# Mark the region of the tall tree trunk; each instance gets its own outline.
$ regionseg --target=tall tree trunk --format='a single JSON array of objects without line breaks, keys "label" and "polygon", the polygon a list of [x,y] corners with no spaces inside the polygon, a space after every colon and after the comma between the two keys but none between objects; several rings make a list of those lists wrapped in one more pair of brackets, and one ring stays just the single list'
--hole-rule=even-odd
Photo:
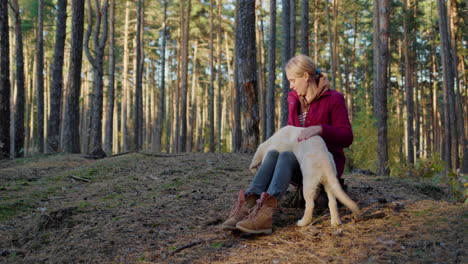
[{"label": "tall tree trunk", "polygon": [[143,115],[142,91],[143,71],[143,67],[144,59],[142,53],[143,18],[144,18],[143,4],[143,0],[138,0],[137,17],[136,44],[135,48],[136,56],[136,65],[135,74],[136,78],[135,89],[134,116],[134,147],[136,151],[140,150],[142,145],[142,131],[143,121],[142,123]]},{"label": "tall tree trunk", "polygon": [[72,32],[70,54],[69,56],[70,60],[70,64],[68,73],[67,88],[67,97],[65,109],[64,128],[64,141],[62,144],[65,152],[74,153],[80,153],[79,116],[79,101],[81,81],[82,54],[83,48],[84,14],[84,0],[72,0]]},{"label": "tall tree trunk", "polygon": [[283,87],[282,88],[281,111],[281,127],[287,125],[288,113],[287,95],[289,91],[289,82],[284,72],[284,68],[291,57],[291,51],[290,40],[291,36],[290,27],[291,20],[290,19],[290,0],[282,0],[282,30],[283,28],[282,37],[283,41],[282,52],[282,63],[283,79],[282,83]]},{"label": "tall tree trunk", "polygon": [[410,34],[412,34],[412,30],[410,26],[412,18],[412,13],[409,8],[410,7],[409,0],[404,0],[404,18],[403,22],[404,36],[404,52],[405,78],[406,105],[407,117],[407,141],[408,141],[406,153],[407,153],[407,160],[409,164],[414,164],[414,149],[413,114],[414,113],[413,106],[413,90],[412,69],[411,51]]},{"label": "tall tree trunk", "polygon": [[[94,11],[95,21],[92,20],[93,13],[91,5],[91,0],[88,0],[88,29],[86,35],[84,47],[88,59],[93,69],[92,107],[91,118],[91,131],[90,150],[89,154],[94,157],[99,158],[105,157],[106,155],[102,148],[102,127],[103,105],[103,83],[104,67],[103,69],[104,60],[105,46],[107,41],[108,25],[107,10],[108,12],[108,0],[105,0],[101,6],[100,0],[95,0],[96,13]],[[88,44],[93,26],[94,26],[93,38],[94,56],[92,54]]]},{"label": "tall tree trunk", "polygon": [[373,15],[373,49],[373,88],[374,86],[373,92],[374,94],[372,104],[374,114],[375,114],[376,108],[376,99],[375,92],[376,94],[375,88],[377,87],[379,72],[378,73],[379,67],[378,68],[379,62],[379,43],[380,39],[379,38],[379,0],[374,0]]},{"label": "tall tree trunk", "polygon": [[[105,139],[104,150],[108,153],[117,152],[117,149],[113,149],[113,136],[114,129],[118,129],[117,125],[114,126],[114,118],[118,117],[114,114],[115,94],[115,35],[115,1],[111,1],[109,9],[110,10],[109,19],[109,62],[108,75],[109,73],[108,81],[107,98],[107,102],[105,132]],[[115,132],[118,133],[118,131]]]},{"label": "tall tree trunk", "polygon": [[129,151],[129,135],[128,120],[130,103],[130,91],[128,74],[129,66],[129,35],[130,13],[130,1],[126,1],[125,6],[125,20],[124,31],[123,70],[123,78],[121,106],[121,133],[122,147],[124,152]]},{"label": "tall tree trunk", "polygon": [[266,139],[272,136],[275,130],[275,84],[276,70],[275,72],[276,64],[276,7],[276,0],[270,0],[270,15],[269,36],[270,34],[268,49],[268,79],[267,100],[266,102],[267,106],[266,117],[267,121],[266,128]]},{"label": "tall tree trunk", "polygon": [[217,151],[221,153],[222,137],[222,102],[223,104],[221,89],[222,91],[222,73],[221,69],[222,61],[222,42],[221,44],[222,24],[221,12],[222,8],[222,0],[217,0],[218,12],[217,16],[218,20],[217,31],[217,44],[218,42],[217,49],[218,53],[217,58],[217,67],[218,93],[217,106],[218,104],[217,111],[217,122],[216,120],[218,130],[217,137]]},{"label": "tall tree trunk", "polygon": [[50,98],[50,113],[47,132],[47,145],[46,152],[51,153],[59,151],[60,135],[60,127],[61,107],[63,84],[63,73],[64,53],[66,33],[66,16],[67,0],[59,0],[57,3],[56,39],[54,50],[54,57],[52,79]]},{"label": "tall tree trunk", "polygon": [[296,44],[296,0],[290,0],[290,46],[290,57],[294,57],[295,56]]},{"label": "tall tree trunk", "polygon": [[18,0],[14,0],[13,3],[15,19],[15,38],[16,46],[15,44],[16,52],[15,50],[16,66],[16,73],[17,83],[15,108],[14,119],[14,147],[14,157],[23,157],[25,152],[24,146],[25,136],[25,118],[24,120],[25,112],[25,79],[24,66],[23,45],[23,41],[21,25],[21,18],[19,10]]},{"label": "tall tree trunk", "polygon": [[244,152],[254,152],[258,146],[259,140],[259,132],[258,123],[259,119],[257,93],[257,73],[255,31],[255,0],[240,0],[237,12],[238,26],[235,35],[236,43],[235,47],[236,53],[236,66],[238,74],[238,91],[240,91],[241,105],[243,120],[243,131],[242,146],[241,150]]},{"label": "tall tree trunk", "polygon": [[181,64],[181,108],[180,119],[181,125],[180,138],[178,139],[179,145],[179,151],[186,152],[187,124],[187,102],[188,80],[188,56],[189,34],[190,16],[191,4],[191,0],[188,0],[186,10],[181,12],[185,13],[184,17],[184,21],[182,25],[182,31]]},{"label": "tall tree trunk", "polygon": [[163,0],[163,16],[162,35],[161,58],[161,66],[160,89],[160,97],[159,102],[157,120],[156,118],[155,138],[153,141],[153,150],[157,152],[161,152],[161,140],[163,128],[163,123],[165,119],[165,79],[166,57],[166,41],[167,31],[166,27],[167,19],[167,0]]},{"label": "tall tree trunk", "polygon": [[330,78],[332,82],[332,89],[336,89],[335,70],[335,64],[333,50],[334,52],[333,43],[333,37],[331,28],[330,15],[330,11],[329,4],[328,0],[326,0],[325,3],[326,16],[328,33],[328,38],[330,49]]},{"label": "tall tree trunk", "polygon": [[314,9],[314,42],[313,40],[314,45],[313,54],[314,62],[317,63],[318,63],[319,43],[319,17],[320,19],[319,12],[319,0],[315,0]]},{"label": "tall tree trunk", "polygon": [[214,46],[213,44],[214,40],[213,9],[214,1],[210,0],[210,6],[209,17],[210,15],[209,23],[210,27],[209,40],[209,47],[210,53],[209,51],[210,65],[210,80],[208,92],[208,118],[209,140],[209,152],[215,152],[214,119],[214,80],[215,76],[214,65]]},{"label": "tall tree trunk", "polygon": [[10,154],[10,69],[10,65],[9,60],[10,56],[9,51],[9,34],[8,11],[8,0],[0,0],[0,65],[2,65],[0,72],[0,159],[9,158]]},{"label": "tall tree trunk", "polygon": [[378,141],[377,151],[378,157],[378,166],[380,175],[388,175],[389,173],[387,166],[388,160],[387,122],[387,80],[388,54],[389,17],[389,0],[377,0],[379,3],[379,13],[374,17],[379,19],[379,31],[373,34],[378,34],[379,41],[373,45],[378,45],[378,58],[379,64],[377,65],[379,76],[376,77],[377,81],[374,85],[376,106],[375,113],[377,121]]},{"label": "tall tree trunk", "polygon": [[38,149],[39,154],[44,152],[44,74],[44,56],[43,33],[43,6],[44,0],[38,0],[38,6],[37,29],[37,48],[36,59],[37,63],[36,72],[36,81],[37,89],[36,87],[37,117],[37,127]]},{"label": "tall tree trunk", "polygon": [[437,0],[439,12],[439,26],[441,42],[441,53],[443,73],[443,94],[444,116],[444,141],[445,151],[444,153],[445,169],[448,174],[452,169],[452,155],[453,151],[451,144],[451,136],[452,130],[456,130],[454,124],[452,115],[454,114],[451,108],[453,108],[453,101],[451,97],[451,91],[453,94],[453,75],[451,63],[451,47],[448,29],[446,4],[444,0]]},{"label": "tall tree trunk", "polygon": [[309,1],[307,0],[302,0],[301,19],[301,53],[308,56],[309,54],[309,43],[308,39],[309,35]]}]

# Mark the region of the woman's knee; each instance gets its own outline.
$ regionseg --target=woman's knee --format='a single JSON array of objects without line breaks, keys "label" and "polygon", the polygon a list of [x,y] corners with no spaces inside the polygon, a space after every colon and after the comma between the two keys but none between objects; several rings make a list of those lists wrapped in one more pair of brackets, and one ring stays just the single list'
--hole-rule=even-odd
[{"label": "woman's knee", "polygon": [[276,150],[272,150],[268,151],[265,158],[268,159],[275,159],[275,160],[279,158],[277,157],[281,154]]},{"label": "woman's knee", "polygon": [[294,153],[289,151],[279,153],[278,160],[281,160],[289,162],[297,163],[297,161],[296,157]]}]

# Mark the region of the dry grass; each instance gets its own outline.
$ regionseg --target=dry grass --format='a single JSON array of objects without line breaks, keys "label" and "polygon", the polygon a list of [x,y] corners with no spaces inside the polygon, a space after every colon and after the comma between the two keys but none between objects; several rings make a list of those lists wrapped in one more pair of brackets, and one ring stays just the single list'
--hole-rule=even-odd
[{"label": "dry grass", "polygon": [[[251,156],[238,154],[202,154],[198,153],[167,157],[131,154],[96,161],[84,159],[76,155],[57,155],[0,163],[0,230],[0,263],[300,263],[468,263],[466,251],[467,215],[466,205],[431,198],[418,189],[415,182],[361,175],[346,175],[350,196],[359,203],[364,213],[357,221],[353,221],[347,208],[339,209],[344,224],[338,227],[331,227],[328,212],[316,214],[314,224],[304,228],[295,227],[295,223],[301,216],[303,210],[283,207],[274,216],[274,233],[267,237],[220,231],[219,227],[235,199],[238,190],[247,186],[252,176],[247,169]],[[89,182],[72,179],[71,175],[87,179]],[[9,210],[16,204],[24,204],[17,210]]]}]

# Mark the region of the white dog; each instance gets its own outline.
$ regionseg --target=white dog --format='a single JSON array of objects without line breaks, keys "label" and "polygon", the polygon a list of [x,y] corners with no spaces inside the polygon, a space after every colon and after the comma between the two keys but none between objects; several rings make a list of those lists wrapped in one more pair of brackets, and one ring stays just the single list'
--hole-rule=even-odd
[{"label": "white dog", "polygon": [[332,154],[328,150],[324,140],[319,136],[315,136],[303,141],[297,142],[301,131],[305,128],[290,126],[285,126],[259,146],[254,156],[249,169],[254,173],[263,160],[268,151],[275,150],[279,152],[292,151],[295,155],[300,165],[303,178],[303,194],[306,204],[306,206],[303,218],[297,222],[297,226],[305,226],[311,223],[317,187],[322,184],[328,196],[331,219],[331,225],[335,226],[341,224],[341,221],[338,212],[336,198],[351,210],[354,214],[358,215],[360,211],[357,205],[343,190],[336,176],[336,169]]}]

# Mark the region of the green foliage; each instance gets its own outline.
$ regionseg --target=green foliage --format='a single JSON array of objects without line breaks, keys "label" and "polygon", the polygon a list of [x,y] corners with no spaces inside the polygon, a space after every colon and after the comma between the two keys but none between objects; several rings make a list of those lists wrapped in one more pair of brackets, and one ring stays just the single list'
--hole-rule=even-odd
[{"label": "green foliage", "polygon": [[401,178],[406,177],[411,177],[419,179],[432,179],[437,174],[441,172],[444,168],[444,164],[439,154],[435,153],[425,159],[421,159],[417,160],[415,164],[409,164],[406,162],[402,162],[398,165],[399,164],[394,164],[391,168],[391,172],[392,176],[401,177]]}]

